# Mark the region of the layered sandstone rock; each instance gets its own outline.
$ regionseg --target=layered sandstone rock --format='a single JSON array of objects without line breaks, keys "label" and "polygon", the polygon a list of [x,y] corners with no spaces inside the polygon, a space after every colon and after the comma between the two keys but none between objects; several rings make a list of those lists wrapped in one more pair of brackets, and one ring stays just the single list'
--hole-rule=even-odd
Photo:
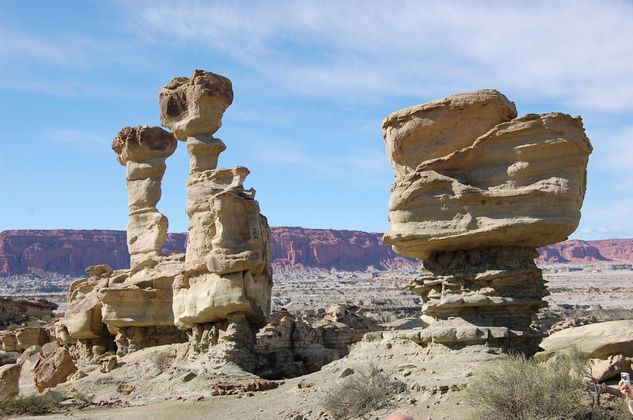
[{"label": "layered sandstone rock", "polygon": [[[577,228],[585,190],[587,158],[592,149],[579,118],[559,113],[531,114],[516,119],[515,105],[497,91],[487,90],[456,95],[396,112],[388,116],[383,123],[383,133],[396,180],[391,190],[390,213],[391,228],[383,238],[398,254],[423,260],[424,271],[411,285],[411,290],[422,295],[424,320],[431,324],[441,321],[442,329],[437,341],[457,343],[498,341],[496,335],[522,342],[528,347],[534,347],[536,335],[530,328],[530,323],[547,293],[541,273],[532,260],[538,256],[535,248],[564,240]],[[458,318],[462,321],[444,322]]]},{"label": "layered sandstone rock", "polygon": [[187,338],[174,327],[172,307],[172,283],[183,267],[183,254],[159,255],[165,241],[168,223],[167,218],[157,211],[156,206],[161,196],[161,180],[166,168],[165,161],[176,149],[177,141],[173,135],[158,127],[124,127],[112,143],[118,162],[126,167],[126,175],[130,219],[127,228],[127,238],[131,269],[114,271],[107,265],[91,266],[86,269],[91,278],[77,280],[71,286],[69,294],[69,308],[62,322],[59,337],[63,342],[80,340],[75,349],[80,358],[95,361],[106,351],[116,349],[120,355],[148,346],[183,341]]},{"label": "layered sandstone rock", "polygon": [[0,341],[2,344],[2,349],[7,352],[21,352],[32,346],[41,346],[54,339],[49,334],[48,330],[44,327],[23,327],[10,331],[8,330],[0,331]]},{"label": "layered sandstone rock", "polygon": [[348,354],[352,344],[361,340],[364,334],[382,329],[376,321],[362,315],[357,307],[345,304],[332,304],[326,310],[290,312],[283,308],[277,308],[272,311],[270,322],[260,329],[257,334],[256,348],[259,360],[258,370],[261,375],[272,378],[297,376],[318,370],[326,364]]},{"label": "layered sandstone rock", "polygon": [[[249,172],[247,168],[216,169],[218,157],[225,147],[221,140],[214,138],[213,134],[221,125],[222,115],[234,98],[230,80],[213,73],[196,70],[191,78],[177,77],[160,90],[159,97],[162,123],[173,131],[178,139],[186,142],[190,160],[190,174],[187,182],[188,198],[186,211],[190,222],[184,271],[174,283],[173,311],[175,324],[185,330],[189,330],[192,341],[208,341],[203,337],[221,335],[211,323],[230,321],[226,327],[218,326],[225,336],[229,330],[243,331],[245,327],[236,324],[243,322],[259,324],[266,320],[270,311],[270,293],[272,285],[270,262],[269,228],[265,217],[259,213],[259,204],[254,200],[255,190],[245,190],[242,183]],[[245,335],[241,333],[232,336]]]},{"label": "layered sandstone rock", "polygon": [[31,318],[35,318],[52,317],[54,309],[57,309],[58,305],[44,299],[29,300],[10,297],[0,296],[0,325],[12,322],[21,322]]},{"label": "layered sandstone rock", "polygon": [[[70,353],[82,367],[98,364],[106,371],[116,362],[115,353],[120,356],[146,347],[190,341],[192,353],[209,352],[220,362],[233,361],[247,367],[253,367],[254,329],[269,317],[272,276],[270,262],[269,227],[254,198],[255,190],[245,190],[242,183],[249,172],[247,168],[216,169],[219,153],[225,149],[224,144],[211,135],[220,127],[222,114],[233,98],[230,80],[212,73],[196,70],[191,79],[177,78],[163,88],[159,96],[162,122],[174,131],[176,137],[158,127],[125,127],[111,145],[118,161],[126,167],[130,219],[127,231],[130,269],[114,270],[108,265],[90,266],[85,271],[91,276],[71,283],[67,313],[56,327],[57,340],[70,346]],[[165,160],[176,148],[176,138],[187,141],[187,150],[190,156],[190,174],[187,184],[189,198],[186,209],[190,222],[186,254],[160,254],[166,239],[167,219],[155,209],[161,195],[161,180],[165,170]],[[178,246],[177,240],[169,246]]]},{"label": "layered sandstone rock", "polygon": [[161,180],[166,168],[165,161],[176,149],[177,142],[173,135],[157,127],[124,127],[113,141],[112,148],[116,154],[117,160],[126,167],[129,212],[130,218],[127,229],[127,240],[132,270],[151,259],[157,257],[164,244],[168,226],[167,218],[155,208],[161,196]]},{"label": "layered sandstone rock", "polygon": [[630,372],[633,360],[633,320],[618,320],[606,322],[596,323],[570,328],[555,332],[541,342],[540,347],[544,350],[536,355],[539,359],[546,360],[553,357],[570,352],[572,348],[576,348],[588,354],[592,361],[592,375],[600,381],[609,379],[617,375],[621,372]]}]

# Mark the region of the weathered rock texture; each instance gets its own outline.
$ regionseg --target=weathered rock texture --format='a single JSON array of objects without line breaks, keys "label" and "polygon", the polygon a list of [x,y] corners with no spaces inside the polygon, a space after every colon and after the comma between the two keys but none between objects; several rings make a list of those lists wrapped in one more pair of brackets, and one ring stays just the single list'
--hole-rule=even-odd
[{"label": "weathered rock texture", "polygon": [[17,364],[8,364],[0,367],[0,401],[3,401],[12,397],[16,396],[19,392],[19,380],[20,376],[21,366]]},{"label": "weathered rock texture", "polygon": [[2,350],[9,352],[22,352],[32,346],[41,346],[54,339],[47,328],[43,327],[22,327],[14,330],[8,330],[0,331],[0,341],[2,344]]},{"label": "weathered rock texture", "polygon": [[[126,167],[130,219],[127,230],[130,269],[114,269],[104,264],[85,268],[90,277],[75,280],[70,287],[66,315],[56,326],[55,334],[59,341],[70,346],[70,353],[82,366],[98,364],[105,372],[116,365],[115,353],[120,356],[148,347],[189,341],[192,353],[209,352],[220,362],[233,361],[247,368],[254,366],[254,327],[265,323],[270,314],[272,279],[268,225],[254,198],[255,191],[243,188],[243,181],[249,172],[247,168],[216,169],[219,154],[225,149],[224,144],[211,135],[220,127],[223,112],[230,105],[233,95],[230,80],[212,73],[196,70],[191,78],[176,78],[161,90],[159,96],[162,122],[174,131],[176,137],[158,127],[125,127],[111,144],[118,161]],[[161,180],[166,168],[165,159],[176,150],[177,138],[186,141],[190,158],[190,173],[187,185],[189,198],[186,209],[190,222],[186,253],[162,254],[167,228],[167,219],[155,209],[161,195]],[[184,245],[176,237],[168,244],[171,248]]]},{"label": "weathered rock texture", "polygon": [[272,312],[270,322],[257,332],[258,374],[268,378],[294,377],[318,370],[324,365],[347,355],[352,344],[361,340],[364,334],[382,329],[376,321],[361,315],[358,307],[341,304],[332,304],[326,310],[291,312],[283,308],[277,308]]},{"label": "weathered rock texture", "polygon": [[593,360],[592,367],[594,377],[601,381],[609,379],[624,371],[630,373],[633,360],[633,320],[619,320],[579,326],[558,331],[545,338],[539,346],[544,350],[537,354],[537,357],[545,360],[558,355],[567,353],[574,347],[586,353]]},{"label": "weathered rock texture", "polygon": [[132,270],[158,256],[165,240],[168,226],[167,218],[155,208],[161,196],[161,181],[166,168],[165,161],[176,149],[177,142],[174,136],[158,127],[146,127],[124,127],[113,141],[112,148],[116,154],[117,160],[126,167],[126,175],[128,195],[128,202],[130,219],[127,228],[127,240],[131,266]]},{"label": "weathered rock texture", "polygon": [[388,116],[383,123],[383,134],[396,179],[391,191],[390,212],[391,229],[383,238],[398,254],[423,260],[424,271],[411,285],[411,290],[422,295],[424,320],[442,329],[438,341],[453,343],[490,342],[503,338],[514,347],[534,347],[537,336],[529,326],[547,293],[541,273],[532,260],[538,256],[536,248],[564,240],[576,229],[585,192],[587,159],[592,149],[579,118],[560,113],[532,114],[517,118],[514,104],[496,90],[485,90],[456,95],[399,111]]},{"label": "weathered rock texture", "polygon": [[[206,332],[213,328],[207,324],[231,319],[228,328],[241,322],[263,323],[269,317],[272,282],[270,259],[269,230],[266,218],[259,213],[259,204],[254,200],[255,190],[244,190],[243,183],[249,172],[247,168],[216,169],[219,154],[226,148],[222,141],[213,137],[213,133],[221,126],[222,115],[234,98],[230,80],[213,73],[196,70],[191,78],[177,77],[160,90],[159,97],[162,123],[173,131],[178,139],[186,142],[190,160],[190,174],[187,182],[188,198],[186,210],[190,223],[184,270],[174,283],[173,311],[175,324],[182,329],[193,331],[190,337],[202,336],[195,325],[208,325],[203,328]],[[239,332],[245,328],[234,326]]]},{"label": "weathered rock texture", "polygon": [[52,317],[54,309],[57,309],[58,305],[45,299],[41,299],[31,300],[0,296],[0,325],[15,322],[15,323],[24,321],[30,318],[35,318]]}]

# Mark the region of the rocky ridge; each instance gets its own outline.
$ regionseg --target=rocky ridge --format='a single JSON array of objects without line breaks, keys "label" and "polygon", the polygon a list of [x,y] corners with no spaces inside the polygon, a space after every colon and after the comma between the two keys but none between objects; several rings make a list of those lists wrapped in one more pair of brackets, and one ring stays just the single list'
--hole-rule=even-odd
[{"label": "rocky ridge", "polygon": [[[0,276],[30,274],[42,276],[52,273],[73,276],[83,275],[86,267],[104,263],[115,269],[129,268],[129,256],[126,243],[126,232],[110,230],[61,230],[12,230],[0,232]],[[416,267],[420,264],[415,260],[397,255],[390,246],[381,241],[382,234],[355,231],[324,229],[311,229],[296,227],[271,227],[271,249],[272,265],[274,270],[316,269],[350,271],[362,271],[368,269],[396,269],[406,267]],[[633,239],[607,239],[603,240],[569,240],[539,248],[539,256],[536,261],[538,265],[579,263],[633,261]],[[187,233],[167,233],[161,254],[184,253],[186,249]]]}]

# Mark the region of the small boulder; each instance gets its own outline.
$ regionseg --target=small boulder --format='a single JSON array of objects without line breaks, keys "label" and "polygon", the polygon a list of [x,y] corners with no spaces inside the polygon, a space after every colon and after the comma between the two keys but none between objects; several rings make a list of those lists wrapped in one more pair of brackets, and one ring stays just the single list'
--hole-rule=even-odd
[{"label": "small boulder", "polygon": [[39,392],[41,392],[47,388],[53,387],[64,381],[77,370],[77,368],[68,350],[64,347],[60,347],[49,357],[45,359],[41,359],[35,367],[35,382]]},{"label": "small boulder", "polygon": [[566,353],[572,346],[576,346],[582,351],[588,353],[591,358],[605,360],[612,355],[621,355],[633,357],[633,320],[620,320],[590,324],[578,327],[570,328],[557,332],[544,339],[539,346],[545,350],[538,355],[547,359],[557,354]]},{"label": "small boulder", "polygon": [[109,372],[115,368],[117,364],[118,360],[116,355],[110,355],[112,356],[107,356],[102,358],[100,361],[100,367],[99,369],[101,373],[105,373]]},{"label": "small boulder", "polygon": [[8,364],[0,367],[0,401],[2,401],[12,397],[19,393],[19,382],[21,367],[19,364]]}]

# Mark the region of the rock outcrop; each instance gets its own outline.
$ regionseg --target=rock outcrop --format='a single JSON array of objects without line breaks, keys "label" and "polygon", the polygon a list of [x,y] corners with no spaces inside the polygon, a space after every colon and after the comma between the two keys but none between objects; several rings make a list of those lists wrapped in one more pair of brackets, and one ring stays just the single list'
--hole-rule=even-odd
[{"label": "rock outcrop", "polygon": [[[64,317],[56,326],[56,339],[70,347],[70,353],[81,365],[100,364],[102,370],[109,370],[116,361],[115,353],[120,356],[148,347],[189,341],[192,353],[208,352],[221,361],[231,360],[246,367],[252,366],[255,328],[265,323],[270,313],[272,280],[268,225],[254,198],[255,190],[242,187],[248,172],[247,168],[216,169],[219,153],[225,149],[224,143],[211,135],[220,127],[222,114],[231,102],[233,93],[229,79],[196,69],[192,78],[176,78],[161,90],[159,96],[162,122],[174,131],[176,136],[158,127],[125,127],[111,145],[120,164],[125,165],[130,219],[127,229],[127,243],[130,259],[130,269],[113,269],[104,263],[85,268],[90,277],[73,280],[68,295],[68,308]],[[186,141],[190,160],[190,173],[187,185],[189,199],[186,209],[190,222],[186,253],[161,253],[165,243],[168,220],[155,208],[161,196],[161,180],[166,168],[165,161],[176,149],[177,139]],[[51,358],[54,370],[66,373]],[[182,241],[173,240],[169,246],[183,246]],[[43,388],[55,381],[43,378]]]},{"label": "rock outcrop", "polygon": [[221,336],[220,331],[236,331],[231,336],[248,348],[255,342],[248,331],[252,326],[266,322],[269,313],[272,283],[269,230],[266,218],[261,214],[253,189],[247,190],[242,185],[249,172],[247,168],[216,169],[219,154],[226,149],[224,143],[212,135],[220,128],[222,115],[233,99],[232,83],[226,78],[210,72],[196,70],[191,78],[179,77],[174,79],[158,92],[162,123],[173,131],[179,140],[185,141],[190,159],[190,173],[187,182],[188,200],[186,210],[190,222],[184,272],[175,280],[173,301],[174,323],[180,328],[188,331],[194,347],[200,351],[200,341],[212,343],[205,336]]},{"label": "rock outcrop", "polygon": [[514,104],[496,90],[486,90],[456,95],[395,112],[383,121],[383,134],[396,179],[389,203],[391,228],[383,238],[398,254],[423,260],[423,273],[411,283],[410,289],[422,296],[424,320],[434,326],[433,341],[458,345],[466,343],[493,343],[499,347],[534,352],[539,336],[529,326],[547,293],[541,273],[533,262],[538,255],[536,248],[564,240],[576,229],[585,192],[587,159],[593,148],[585,135],[581,118],[559,113],[531,114],[518,118]]},{"label": "rock outcrop", "polygon": [[0,341],[2,344],[2,349],[6,352],[22,352],[32,346],[41,346],[51,341],[54,341],[54,336],[53,338],[46,327],[21,327],[14,330],[8,330],[0,331]]},{"label": "rock outcrop", "polygon": [[31,300],[0,296],[0,325],[7,324],[12,322],[17,323],[22,322],[30,318],[34,318],[53,317],[53,311],[57,309],[58,305],[45,299],[41,299]]},{"label": "rock outcrop", "polygon": [[600,381],[609,379],[624,371],[631,372],[631,365],[633,361],[633,320],[618,320],[591,324],[569,328],[555,332],[541,342],[540,347],[544,350],[535,356],[544,360],[569,352],[574,347],[586,353],[593,361],[592,366],[593,376]]},{"label": "rock outcrop", "polygon": [[324,365],[348,354],[351,345],[361,340],[364,334],[382,329],[376,321],[361,315],[358,307],[341,304],[332,304],[325,310],[289,312],[284,308],[277,308],[272,311],[270,322],[260,329],[257,334],[256,347],[258,355],[258,374],[268,378],[294,377],[318,370]]},{"label": "rock outcrop", "polygon": [[168,226],[167,218],[155,208],[161,196],[161,181],[166,168],[165,160],[176,151],[177,142],[174,136],[158,127],[145,127],[126,127],[122,129],[112,143],[112,148],[115,152],[117,160],[126,168],[129,214],[130,218],[127,228],[127,241],[131,267],[134,272],[138,267],[157,257],[164,244]]}]

